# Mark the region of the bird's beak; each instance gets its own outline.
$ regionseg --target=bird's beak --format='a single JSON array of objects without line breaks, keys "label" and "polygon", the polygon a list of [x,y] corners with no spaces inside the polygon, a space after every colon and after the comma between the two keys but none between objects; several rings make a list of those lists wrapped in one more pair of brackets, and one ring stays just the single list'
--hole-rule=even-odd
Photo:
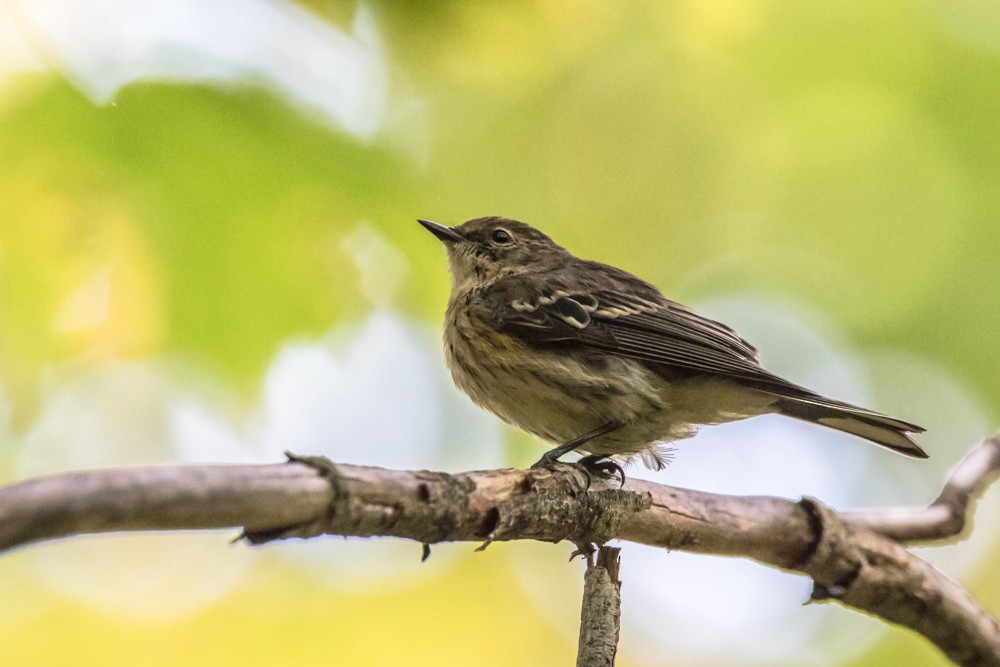
[{"label": "bird's beak", "polygon": [[428,220],[418,219],[418,222],[443,242],[449,243],[465,241],[464,237],[452,228]]}]

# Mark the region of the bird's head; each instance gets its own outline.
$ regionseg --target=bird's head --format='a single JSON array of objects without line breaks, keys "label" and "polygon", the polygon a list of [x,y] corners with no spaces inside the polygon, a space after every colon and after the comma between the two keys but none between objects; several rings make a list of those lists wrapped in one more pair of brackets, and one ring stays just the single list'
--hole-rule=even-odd
[{"label": "bird's head", "polygon": [[502,276],[525,272],[551,270],[564,265],[572,255],[541,232],[522,222],[500,217],[486,217],[472,220],[453,228],[426,220],[418,221],[441,240],[447,249],[454,293],[460,292],[473,287],[486,284]]}]

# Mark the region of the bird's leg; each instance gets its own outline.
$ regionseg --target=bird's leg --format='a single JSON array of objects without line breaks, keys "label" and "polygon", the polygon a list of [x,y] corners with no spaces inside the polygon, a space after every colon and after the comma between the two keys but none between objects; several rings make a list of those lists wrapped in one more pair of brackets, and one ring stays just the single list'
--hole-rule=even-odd
[{"label": "bird's leg", "polygon": [[535,468],[547,467],[556,463],[561,456],[577,449],[586,443],[596,438],[600,437],[620,428],[621,424],[615,421],[610,421],[595,429],[547,451],[543,455],[536,463],[530,467]]},{"label": "bird's leg", "polygon": [[[586,443],[620,428],[622,424],[616,421],[610,421],[595,429],[573,439],[548,451],[531,467],[536,468],[550,467],[559,462],[558,460],[561,456],[577,449]],[[624,472],[620,465],[600,455],[590,455],[583,458],[577,463],[590,475],[608,478],[620,475],[623,485],[625,477]]]}]

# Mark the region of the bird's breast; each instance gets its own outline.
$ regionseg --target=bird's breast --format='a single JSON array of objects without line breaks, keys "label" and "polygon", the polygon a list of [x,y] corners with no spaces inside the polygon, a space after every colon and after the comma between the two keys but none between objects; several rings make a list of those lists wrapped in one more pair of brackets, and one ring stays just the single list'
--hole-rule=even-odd
[{"label": "bird's breast", "polygon": [[445,357],[455,384],[476,403],[509,423],[553,442],[566,441],[610,421],[631,422],[663,409],[661,380],[641,363],[608,354],[583,352],[552,347],[534,347],[496,330],[486,322],[478,322],[469,310],[457,306],[449,309],[444,336]]}]

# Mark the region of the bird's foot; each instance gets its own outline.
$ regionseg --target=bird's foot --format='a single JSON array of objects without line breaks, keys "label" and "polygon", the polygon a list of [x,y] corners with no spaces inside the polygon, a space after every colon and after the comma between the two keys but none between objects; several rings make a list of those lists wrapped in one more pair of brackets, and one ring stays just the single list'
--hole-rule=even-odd
[{"label": "bird's foot", "polygon": [[626,479],[624,470],[620,464],[602,455],[589,455],[580,459],[576,464],[583,468],[592,478],[596,478],[604,480],[620,479],[619,487],[623,487]]},{"label": "bird's foot", "polygon": [[[615,421],[609,421],[596,428],[565,443],[546,451],[540,459],[530,467],[535,468],[550,468],[559,463],[558,459],[563,455],[576,450],[593,439],[598,438],[620,428],[622,423]],[[584,457],[599,459],[600,457]]]},{"label": "bird's foot", "polygon": [[599,455],[591,455],[585,456],[575,462],[566,462],[558,460],[558,456],[551,456],[551,451],[545,454],[535,463],[530,468],[535,469],[554,469],[560,466],[569,466],[583,472],[587,481],[585,487],[589,489],[591,483],[594,479],[603,480],[620,479],[620,488],[625,482],[625,474],[622,466],[607,457]]},{"label": "bird's foot", "polygon": [[585,491],[589,490],[593,477],[587,469],[575,462],[560,461],[557,455],[553,456],[551,451],[543,455],[540,459],[530,466],[530,469],[556,471],[560,469],[566,470],[569,469],[582,476],[582,490]]}]

